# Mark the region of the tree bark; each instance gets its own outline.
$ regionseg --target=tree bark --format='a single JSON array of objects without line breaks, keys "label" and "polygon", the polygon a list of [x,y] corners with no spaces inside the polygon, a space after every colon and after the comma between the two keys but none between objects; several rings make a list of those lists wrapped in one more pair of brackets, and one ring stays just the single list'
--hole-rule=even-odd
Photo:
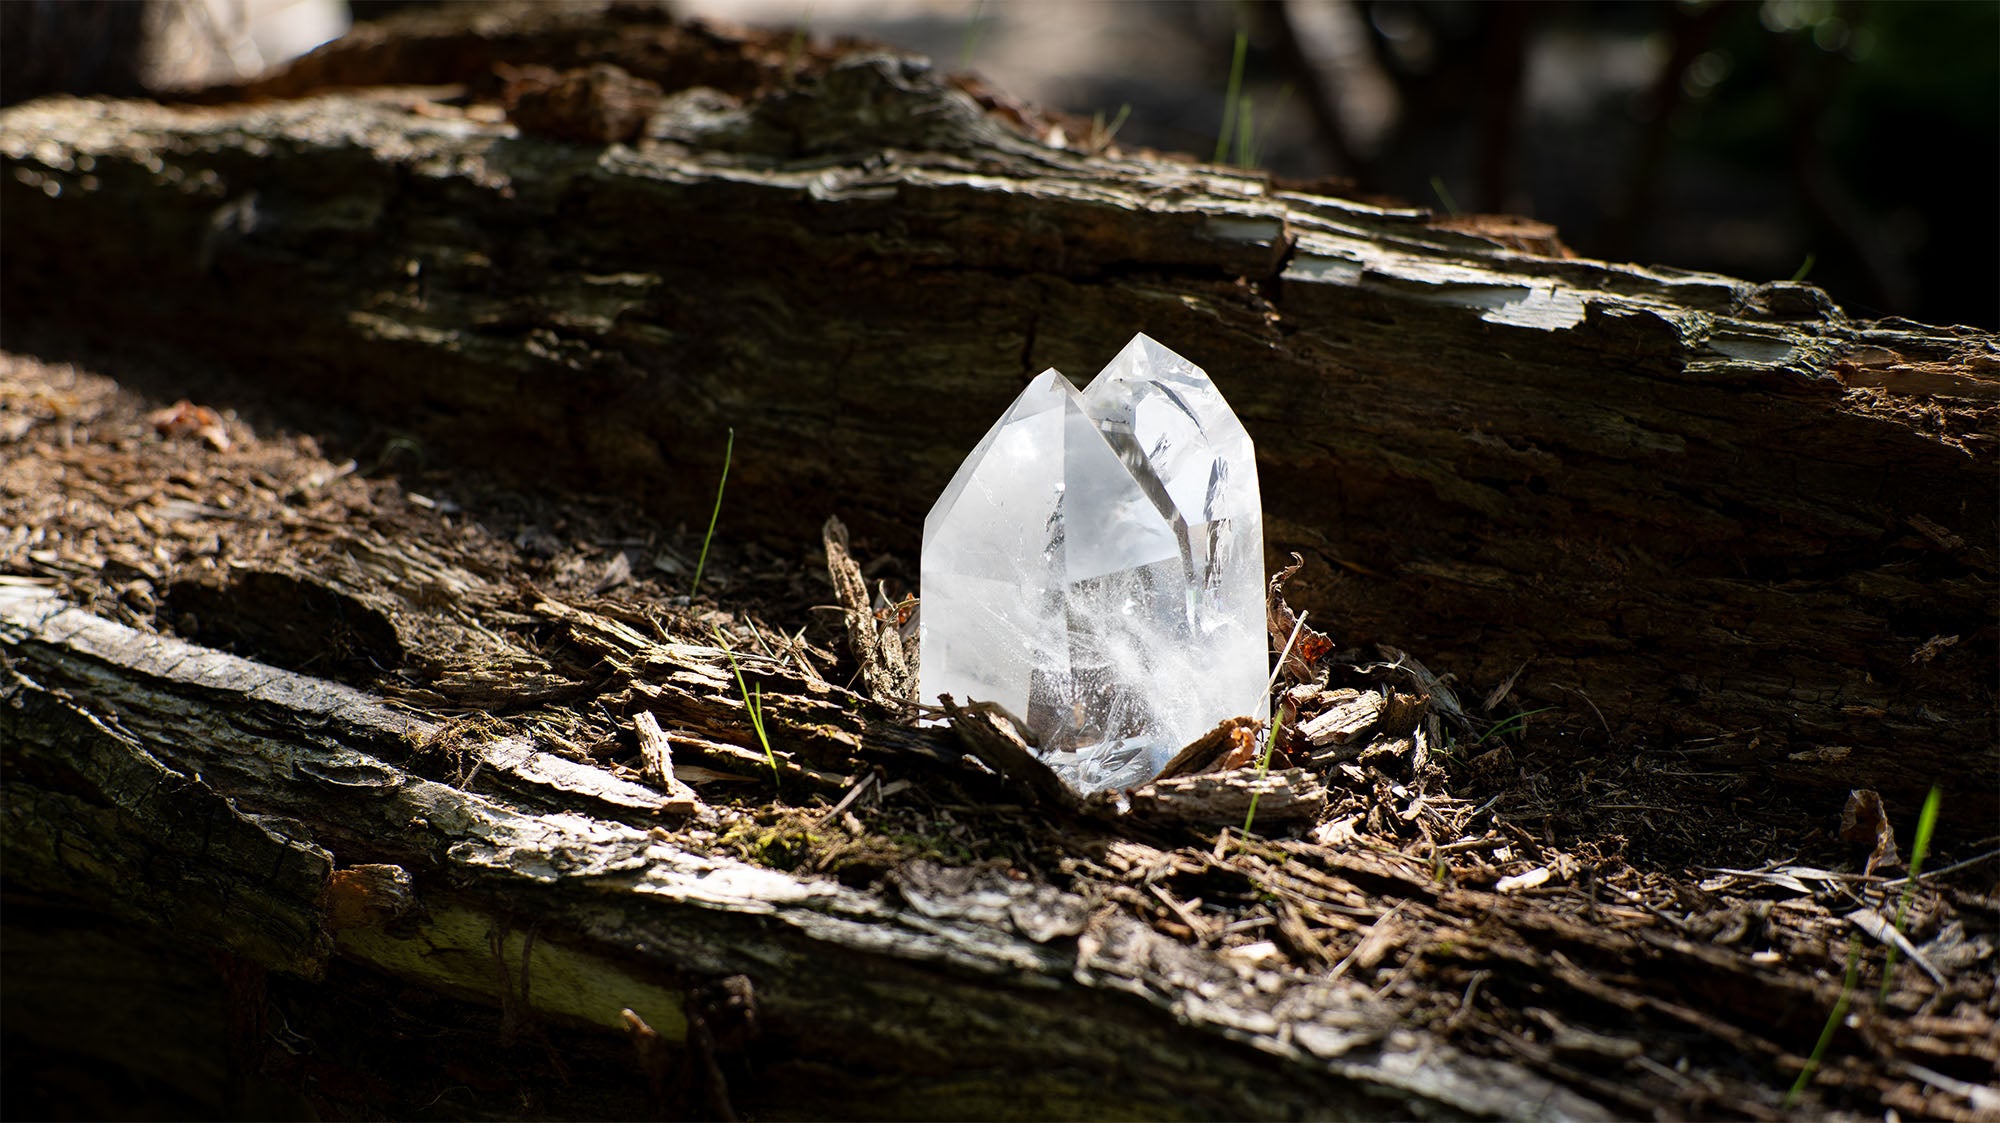
[{"label": "tree bark", "polygon": [[[358,691],[127,628],[77,610],[37,588],[0,587],[0,635],[9,668],[0,696],[0,742],[6,749],[6,873],[13,893],[88,901],[139,932],[132,948],[87,947],[84,962],[50,945],[44,915],[8,939],[70,985],[104,955],[147,962],[149,933],[225,954],[228,969],[355,985],[354,964],[442,997],[499,1007],[503,1047],[539,1023],[566,1047],[609,1028],[692,1052],[701,1033],[718,1033],[715,987],[749,997],[772,1055],[758,1085],[737,1088],[738,1105],[781,1115],[896,1117],[1301,1117],[1448,1114],[1606,1118],[1604,1107],[1519,1066],[1472,1056],[1398,1026],[1396,1012],[1360,985],[1325,983],[1285,969],[1240,970],[1216,952],[1187,947],[1079,895],[982,871],[918,863],[897,870],[889,897],[682,850],[648,832],[669,797],[575,763],[498,744],[483,751],[501,792],[487,796],[411,774],[403,765],[437,729]],[[195,1099],[220,1100],[215,1057],[200,1034],[122,1056]],[[581,1103],[628,1116],[652,1113],[643,1065],[545,1110],[568,1115]],[[438,1036],[465,1030],[451,1006],[403,1011]],[[396,1114],[437,1091],[435,1073],[375,1103]],[[8,1030],[38,1040],[63,1020],[32,1009]],[[185,973],[188,953],[151,952]],[[104,1036],[57,1032],[102,1050]]]},{"label": "tree bark", "polygon": [[[699,526],[731,428],[736,436],[722,531],[798,554],[832,510],[910,561],[924,509],[995,414],[1044,365],[1084,377],[1141,329],[1209,369],[1257,438],[1271,555],[1308,558],[1289,594],[1342,646],[1411,648],[1497,707],[1564,711],[1533,763],[1562,781],[1656,745],[1701,746],[1750,793],[1809,784],[1826,821],[1853,785],[1910,806],[1935,781],[1955,789],[1941,838],[1981,836],[1995,817],[1995,452],[2000,346],[1989,332],[1850,318],[1816,289],[1573,259],[1544,233],[1319,195],[1240,170],[1051,143],[1051,121],[905,59],[663,23],[639,10],[534,6],[418,12],[364,29],[269,80],[180,105],[52,99],[0,111],[1,343],[47,356],[85,354],[140,382],[155,363],[205,370],[214,401],[273,402],[303,432],[371,424],[516,481],[593,490]],[[528,593],[505,608],[617,670],[607,684],[493,647],[495,683],[439,659],[424,689],[471,709],[582,697],[623,721],[658,714],[647,776],[387,705],[377,695],[114,623],[0,581],[0,709],[10,1041],[94,1056],[174,1103],[298,1115],[300,1103],[354,1114],[1274,1117],[1479,1115],[1596,1118],[1658,1109],[1769,1116],[1836,999],[1848,922],[1820,900],[1754,901],[1745,889],[1826,872],[1717,870],[1631,892],[1497,813],[1482,837],[1368,763],[1386,752],[1407,777],[1423,748],[1401,722],[1448,685],[1397,653],[1415,694],[1350,692],[1297,734],[1313,768],[1263,778],[1259,817],[1321,806],[1333,777],[1381,830],[1429,857],[1358,845],[1348,818],[1298,840],[1194,846],[1178,822],[1251,790],[1205,774],[1164,780],[1117,806],[1035,787],[1004,722],[962,713],[958,737],[893,721],[894,667],[864,697],[737,651],[781,737],[759,747],[728,655]],[[970,788],[1062,833],[1057,858],[1010,867],[903,861],[875,889],[748,864],[674,840],[694,796],[669,782],[687,759],[830,798],[880,771]],[[411,543],[344,525],[326,567],[260,565],[165,590],[199,638],[359,681],[424,653],[422,621],[470,632],[508,593]],[[1866,1009],[1822,1076],[1865,1109],[1964,1115],[1993,1064],[1988,899],[1925,890],[1915,921],[1959,974],[1935,992],[1907,961],[1895,994],[1957,1011],[1922,1024]],[[852,573],[841,594],[866,630],[868,588]]]}]

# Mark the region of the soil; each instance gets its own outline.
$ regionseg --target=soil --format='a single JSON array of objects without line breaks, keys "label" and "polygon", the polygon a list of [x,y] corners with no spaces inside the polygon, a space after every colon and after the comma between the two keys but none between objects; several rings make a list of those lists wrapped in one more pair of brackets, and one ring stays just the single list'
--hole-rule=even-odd
[{"label": "soil", "polygon": [[[1291,726],[1280,743],[1330,788],[1316,820],[1239,829],[1144,827],[1128,832],[1026,809],[1020,795],[979,769],[909,774],[819,760],[823,784],[771,788],[749,752],[686,759],[684,771],[710,809],[673,833],[678,844],[867,887],[917,863],[1004,869],[1009,876],[1087,890],[1177,939],[1364,979],[1469,1052],[1517,1060],[1630,1115],[1774,1117],[1857,963],[1851,1014],[1808,1083],[1808,1109],[1950,1118],[2000,1118],[1991,1087],[1999,1054],[1995,838],[1928,857],[1915,892],[1903,891],[1915,815],[1898,807],[1883,827],[1858,792],[1851,829],[1803,815],[1784,793],[1753,789],[1698,742],[1658,751],[1596,718],[1525,713],[1492,685],[1433,678],[1416,659],[1366,646],[1330,653],[1316,668],[1326,689],[1389,687],[1424,697],[1429,711],[1407,729],[1358,742],[1353,754],[1316,755]],[[157,394],[176,379],[158,370],[117,382],[88,370],[0,354],[0,579],[50,584],[91,611],[141,629],[188,638],[376,692],[429,715],[470,715],[465,737],[501,727],[634,780],[645,766],[620,709],[621,680],[576,633],[533,609],[544,599],[672,641],[720,628],[733,648],[770,654],[807,676],[859,687],[820,549],[808,542],[789,553],[730,539],[727,509],[759,497],[724,491],[721,525],[690,599],[705,527],[663,525],[610,498],[513,491],[426,457],[423,448],[336,417],[315,434],[281,428],[279,410],[236,391],[221,411]],[[908,590],[915,563],[905,544],[860,541],[853,550],[887,604]],[[1897,917],[1918,954],[1889,968],[1866,918]],[[479,782],[440,738],[427,772],[463,785]],[[286,636],[286,612],[339,622],[314,642]],[[383,572],[430,582],[391,590]]]}]

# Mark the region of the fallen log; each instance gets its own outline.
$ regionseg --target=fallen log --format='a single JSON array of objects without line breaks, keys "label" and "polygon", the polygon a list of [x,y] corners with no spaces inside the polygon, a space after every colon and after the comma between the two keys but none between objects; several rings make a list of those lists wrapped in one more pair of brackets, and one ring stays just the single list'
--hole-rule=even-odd
[{"label": "fallen log", "polygon": [[[458,7],[368,26],[279,76],[177,105],[56,99],[0,110],[0,344],[50,358],[89,357],[125,379],[327,436],[354,427],[528,485],[580,487],[673,522],[705,523],[728,430],[738,432],[724,532],[792,557],[838,509],[867,555],[913,557],[920,515],[993,414],[1044,365],[1083,375],[1140,329],[1207,366],[1259,440],[1271,550],[1309,559],[1290,592],[1338,645],[1344,685],[1289,690],[1292,764],[1251,787],[1205,771],[1090,804],[1036,786],[1001,721],[934,730],[899,721],[896,661],[878,658],[864,698],[822,678],[824,652],[664,603],[598,597],[634,578],[624,551],[569,594],[536,587],[523,560],[550,526],[499,544],[353,465],[279,463],[246,431],[175,460],[164,429],[77,407],[79,392],[0,353],[0,564],[0,643],[8,1102],[133,1104],[132,1081],[168,1114],[883,1116],[1775,1115],[1840,996],[1849,934],[1913,951],[1894,967],[1867,956],[1860,996],[1805,1093],[1822,1108],[1968,1118],[1993,1110],[1992,899],[1925,879],[1902,934],[1888,874],[1666,845],[1702,814],[1825,850],[1849,786],[1877,786],[1895,827],[1934,780],[1952,789],[1939,838],[1970,842],[1994,820],[1994,470],[2000,359],[1990,332],[1850,318],[1816,289],[1573,259],[1555,241],[1057,135],[1052,121],[901,57],[681,26],[634,8]],[[845,570],[843,609],[886,646],[898,630]],[[1237,760],[1253,733],[1224,726],[1196,756]],[[1602,795],[1625,772],[1652,785],[1643,798]]]},{"label": "fallen log", "polygon": [[[1470,1056],[1401,1028],[1394,1010],[1362,986],[1324,983],[1265,967],[1245,973],[1216,953],[1182,947],[1127,916],[1102,915],[1080,896],[986,872],[914,865],[898,871],[893,898],[689,852],[649,834],[657,812],[609,799],[583,814],[575,791],[494,798],[423,779],[400,768],[422,723],[360,692],[134,630],[79,612],[33,586],[0,587],[0,634],[9,668],[0,695],[0,741],[6,752],[6,871],[12,891],[84,897],[126,923],[219,951],[254,969],[323,980],[335,956],[444,996],[501,1007],[507,1044],[530,1020],[624,1032],[639,1024],[660,1041],[687,1049],[702,986],[742,976],[765,1035],[788,1042],[786,1063],[820,1073],[777,1090],[736,1089],[736,1105],[762,1113],[989,1118],[1001,1114],[1144,1115],[1168,1118],[1426,1113],[1603,1118],[1602,1108],[1528,1071]],[[632,1116],[652,1111],[637,1067],[608,1103]],[[371,859],[336,869],[335,852]],[[496,773],[521,767],[488,755]]]},{"label": "fallen log", "polygon": [[[1930,874],[1904,898],[1880,798],[1854,806],[1872,851],[1865,872],[1739,858],[1812,843],[1810,822],[1771,840],[1716,844],[1699,870],[1625,862],[1616,836],[1559,844],[1490,797],[1452,792],[1433,752],[1449,689],[1413,659],[1319,666],[1350,685],[1303,683],[1281,692],[1291,768],[1235,768],[1273,743],[1248,719],[1223,724],[1181,754],[1169,779],[1083,801],[1056,787],[998,711],[966,710],[951,730],[917,723],[832,681],[853,672],[807,640],[671,591],[602,541],[666,543],[636,515],[594,525],[574,498],[542,502],[578,536],[551,560],[533,534],[462,521],[439,500],[344,470],[297,437],[264,436],[226,417],[228,443],[161,435],[152,403],[87,373],[0,354],[0,523],[0,893],[7,1106],[26,1116],[85,1102],[99,1113],[535,1117],[670,1115],[953,1116],[1532,1115],[1777,1114],[1841,993],[1847,930],[1913,950],[1895,965],[1867,956],[1852,1021],[1807,1086],[1808,1105],[1976,1119],[1994,1053],[1991,899]],[[363,670],[298,644],[300,603],[348,650],[404,661]],[[1933,863],[1975,879],[1990,852]],[[1346,717],[1362,695],[1382,699],[1371,724]],[[194,580],[229,595],[154,597]],[[432,477],[448,494],[477,495],[475,479]],[[232,643],[236,654],[187,642],[176,631]],[[1346,740],[1313,744],[1327,713]]]},{"label": "fallen log", "polygon": [[[785,544],[809,541],[826,510],[847,511],[860,534],[913,551],[922,512],[991,416],[1041,367],[1086,375],[1136,329],[1166,341],[1213,372],[1259,443],[1272,554],[1308,557],[1293,596],[1340,636],[1416,649],[1466,683],[1519,682],[1490,718],[1553,705],[1563,732],[1542,763],[1565,770],[1645,744],[1699,744],[1750,785],[1816,788],[1808,805],[1830,817],[1850,787],[1874,786],[1905,807],[1942,781],[1969,803],[1947,832],[1995,818],[1995,478],[2000,346],[1988,331],[1851,318],[1816,288],[1594,261],[1414,208],[1374,206],[1284,185],[1256,172],[1053,142],[1048,121],[942,80],[917,61],[848,49],[788,57],[782,43],[618,12],[531,6],[417,14],[361,29],[276,77],[190,105],[48,99],[0,113],[7,247],[0,269],[9,345],[62,354],[79,338],[143,340],[269,397],[311,429],[326,410],[352,412],[459,460],[517,472],[531,446],[536,477],[629,497],[670,518],[706,513],[726,430],[738,432],[730,531]],[[509,75],[531,63],[590,83],[653,82],[661,92],[639,140],[581,144]]]}]

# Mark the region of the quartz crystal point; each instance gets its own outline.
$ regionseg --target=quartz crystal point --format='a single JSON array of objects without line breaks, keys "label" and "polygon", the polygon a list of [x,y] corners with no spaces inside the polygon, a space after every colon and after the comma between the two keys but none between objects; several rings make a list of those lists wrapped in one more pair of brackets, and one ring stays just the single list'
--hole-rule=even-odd
[{"label": "quartz crystal point", "polygon": [[994,703],[1025,723],[1046,763],[1083,793],[1150,780],[1179,749],[1229,716],[1268,714],[1261,509],[1251,440],[1204,371],[1140,334],[1079,394],[1059,372],[1049,369],[1029,384],[968,456],[927,516],[923,537],[920,688],[924,702]]}]

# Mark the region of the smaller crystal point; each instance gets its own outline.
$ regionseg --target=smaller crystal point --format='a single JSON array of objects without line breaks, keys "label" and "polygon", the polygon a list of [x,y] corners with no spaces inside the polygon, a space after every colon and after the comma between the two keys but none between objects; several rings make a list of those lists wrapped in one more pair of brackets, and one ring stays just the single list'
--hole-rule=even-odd
[{"label": "smaller crystal point", "polygon": [[1204,372],[1143,334],[1128,345],[1081,395],[1054,369],[1029,384],[968,456],[926,519],[922,562],[921,695],[997,704],[1027,721],[1046,763],[1085,793],[1149,780],[1183,746],[1230,716],[1267,714],[1261,518],[1253,449],[1247,433]]}]

